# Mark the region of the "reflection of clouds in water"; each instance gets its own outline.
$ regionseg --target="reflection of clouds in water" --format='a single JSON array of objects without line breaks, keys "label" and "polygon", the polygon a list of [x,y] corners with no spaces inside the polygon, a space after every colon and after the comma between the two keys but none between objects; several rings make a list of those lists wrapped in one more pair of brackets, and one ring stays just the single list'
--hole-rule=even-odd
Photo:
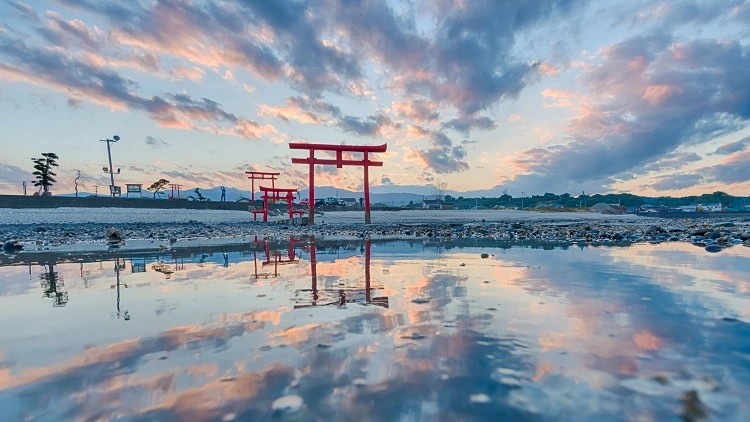
[{"label": "reflection of clouds in water", "polygon": [[[36,416],[49,408],[84,419],[120,414],[126,419],[212,420],[229,415],[256,421],[271,417],[270,403],[281,395],[298,394],[305,401],[300,420],[394,420],[405,419],[527,420],[539,415],[563,420],[574,412],[580,419],[601,420],[616,415],[624,419],[673,417],[673,402],[660,397],[653,400],[622,390],[620,380],[667,370],[685,377],[704,374],[720,380],[725,395],[744,391],[749,380],[745,357],[750,355],[750,328],[744,321],[722,321],[715,310],[725,306],[724,298],[747,302],[745,297],[726,293],[722,286],[737,274],[739,255],[724,264],[692,255],[695,262],[678,265],[676,277],[667,264],[673,246],[679,257],[692,253],[671,245],[631,248],[588,248],[563,252],[538,249],[509,249],[491,259],[480,259],[474,251],[452,250],[442,252],[437,264],[421,255],[403,255],[406,261],[378,254],[371,261],[372,284],[390,298],[390,308],[348,304],[344,307],[294,310],[293,291],[310,285],[309,260],[279,268],[279,276],[264,285],[251,280],[253,261],[234,262],[227,268],[187,264],[180,274],[184,281],[164,281],[145,274],[124,274],[127,284],[148,283],[186,293],[201,285],[200,296],[218,292],[210,288],[215,281],[231,289],[255,289],[262,294],[283,293],[289,301],[270,310],[265,301],[257,311],[209,313],[212,323],[173,328],[151,336],[91,348],[70,360],[50,366],[16,371],[0,365],[0,416],[21,404],[24,413],[9,416]],[[364,262],[361,256],[318,262],[319,287],[364,289]],[[91,268],[95,289],[109,288],[111,267],[100,271]],[[72,267],[58,266],[76,284]],[[723,368],[741,368],[721,377],[715,374]],[[417,298],[430,298],[428,303],[412,303]],[[697,283],[704,287],[696,291],[686,288]],[[706,270],[714,278],[706,284]]]}]

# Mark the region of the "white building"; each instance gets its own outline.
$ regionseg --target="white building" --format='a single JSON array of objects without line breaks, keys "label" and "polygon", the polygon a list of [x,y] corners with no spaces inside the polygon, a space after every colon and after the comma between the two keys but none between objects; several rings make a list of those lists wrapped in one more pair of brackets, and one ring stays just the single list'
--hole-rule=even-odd
[{"label": "white building", "polygon": [[695,209],[699,212],[720,212],[722,211],[722,207],[721,203],[710,203],[706,204],[697,204]]}]

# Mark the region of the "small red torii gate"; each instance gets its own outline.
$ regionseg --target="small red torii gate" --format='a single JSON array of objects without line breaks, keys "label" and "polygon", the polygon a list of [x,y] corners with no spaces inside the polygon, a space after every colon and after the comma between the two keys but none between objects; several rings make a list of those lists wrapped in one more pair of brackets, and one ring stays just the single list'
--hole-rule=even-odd
[{"label": "small red torii gate", "polygon": [[[268,222],[269,200],[274,200],[274,203],[280,200],[285,200],[288,206],[289,218],[293,219],[295,214],[300,215],[304,214],[304,211],[300,210],[294,210],[293,207],[294,194],[298,191],[296,188],[271,188],[260,186],[259,188],[263,194],[262,196],[263,202],[263,210],[252,210],[254,217],[256,213],[262,213],[264,222]],[[281,195],[285,193],[285,195]]]},{"label": "small red torii gate", "polygon": [[275,181],[280,174],[279,172],[273,172],[251,171],[246,171],[245,174],[247,174],[249,179],[251,179],[252,186],[251,197],[252,202],[254,203],[254,197],[255,183],[254,185],[255,180],[270,180],[273,188],[275,184]]},{"label": "small red torii gate", "polygon": [[[309,158],[292,158],[292,164],[305,164],[309,165],[309,172],[308,225],[314,224],[314,209],[315,205],[314,194],[314,165],[336,165],[339,169],[345,165],[364,166],[364,191],[365,213],[365,223],[370,224],[369,177],[369,166],[382,167],[383,163],[380,161],[372,161],[369,157],[369,153],[382,153],[387,151],[387,144],[377,145],[311,144],[313,143],[289,143],[290,149],[309,150]],[[343,160],[343,152],[363,152],[363,160]],[[331,151],[336,152],[336,158],[332,159],[314,158],[315,151]]]}]

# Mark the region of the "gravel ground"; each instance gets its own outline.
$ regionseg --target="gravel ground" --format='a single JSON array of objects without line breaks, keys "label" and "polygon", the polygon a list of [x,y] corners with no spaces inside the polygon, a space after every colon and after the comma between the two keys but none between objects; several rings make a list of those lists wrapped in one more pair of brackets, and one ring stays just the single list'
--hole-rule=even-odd
[{"label": "gravel ground", "polygon": [[[333,212],[316,217],[316,225],[312,227],[253,222],[249,213],[239,211],[60,208],[52,209],[0,210],[0,240],[6,253],[14,253],[16,245],[26,251],[105,250],[109,247],[170,249],[203,243],[243,243],[256,236],[268,239],[287,239],[292,236],[375,238],[428,238],[441,239],[480,238],[507,241],[529,240],[554,243],[625,244],[637,242],[690,242],[713,253],[740,244],[750,247],[750,221],[744,217],[666,219],[631,215],[607,215],[592,213],[543,213],[524,211],[461,211],[457,210],[427,211],[373,212],[371,225],[364,225],[362,212]],[[106,235],[108,225],[118,234],[114,237]]]},{"label": "gravel ground", "polygon": [[[252,221],[252,215],[244,211],[206,210],[193,210],[179,209],[171,210],[149,209],[95,208],[57,208],[55,209],[0,209],[0,225],[34,224],[36,225],[89,223],[96,224],[153,223],[181,223],[196,222],[214,224],[239,223]],[[522,220],[533,221],[545,220],[568,221],[594,220],[619,221],[630,221],[645,220],[649,218],[632,215],[608,215],[585,212],[561,213],[547,213],[513,210],[407,210],[403,211],[376,211],[372,213],[372,224],[419,224],[443,222],[479,222],[483,220],[490,222]],[[363,212],[344,211],[342,212],[330,212],[316,217],[316,222],[322,224],[363,224],[364,216]]]}]

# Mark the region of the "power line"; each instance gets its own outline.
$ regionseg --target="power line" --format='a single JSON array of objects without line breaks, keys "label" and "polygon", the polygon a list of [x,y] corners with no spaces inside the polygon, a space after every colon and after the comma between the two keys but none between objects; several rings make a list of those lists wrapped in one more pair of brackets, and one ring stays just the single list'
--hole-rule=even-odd
[{"label": "power line", "polygon": [[[90,143],[73,147],[64,150],[58,151],[61,152],[65,152],[85,147],[95,144],[97,142],[92,142],[94,143]],[[16,157],[18,158],[6,159],[0,160],[3,162],[9,162],[21,160],[25,159],[29,159],[32,157]]]}]

